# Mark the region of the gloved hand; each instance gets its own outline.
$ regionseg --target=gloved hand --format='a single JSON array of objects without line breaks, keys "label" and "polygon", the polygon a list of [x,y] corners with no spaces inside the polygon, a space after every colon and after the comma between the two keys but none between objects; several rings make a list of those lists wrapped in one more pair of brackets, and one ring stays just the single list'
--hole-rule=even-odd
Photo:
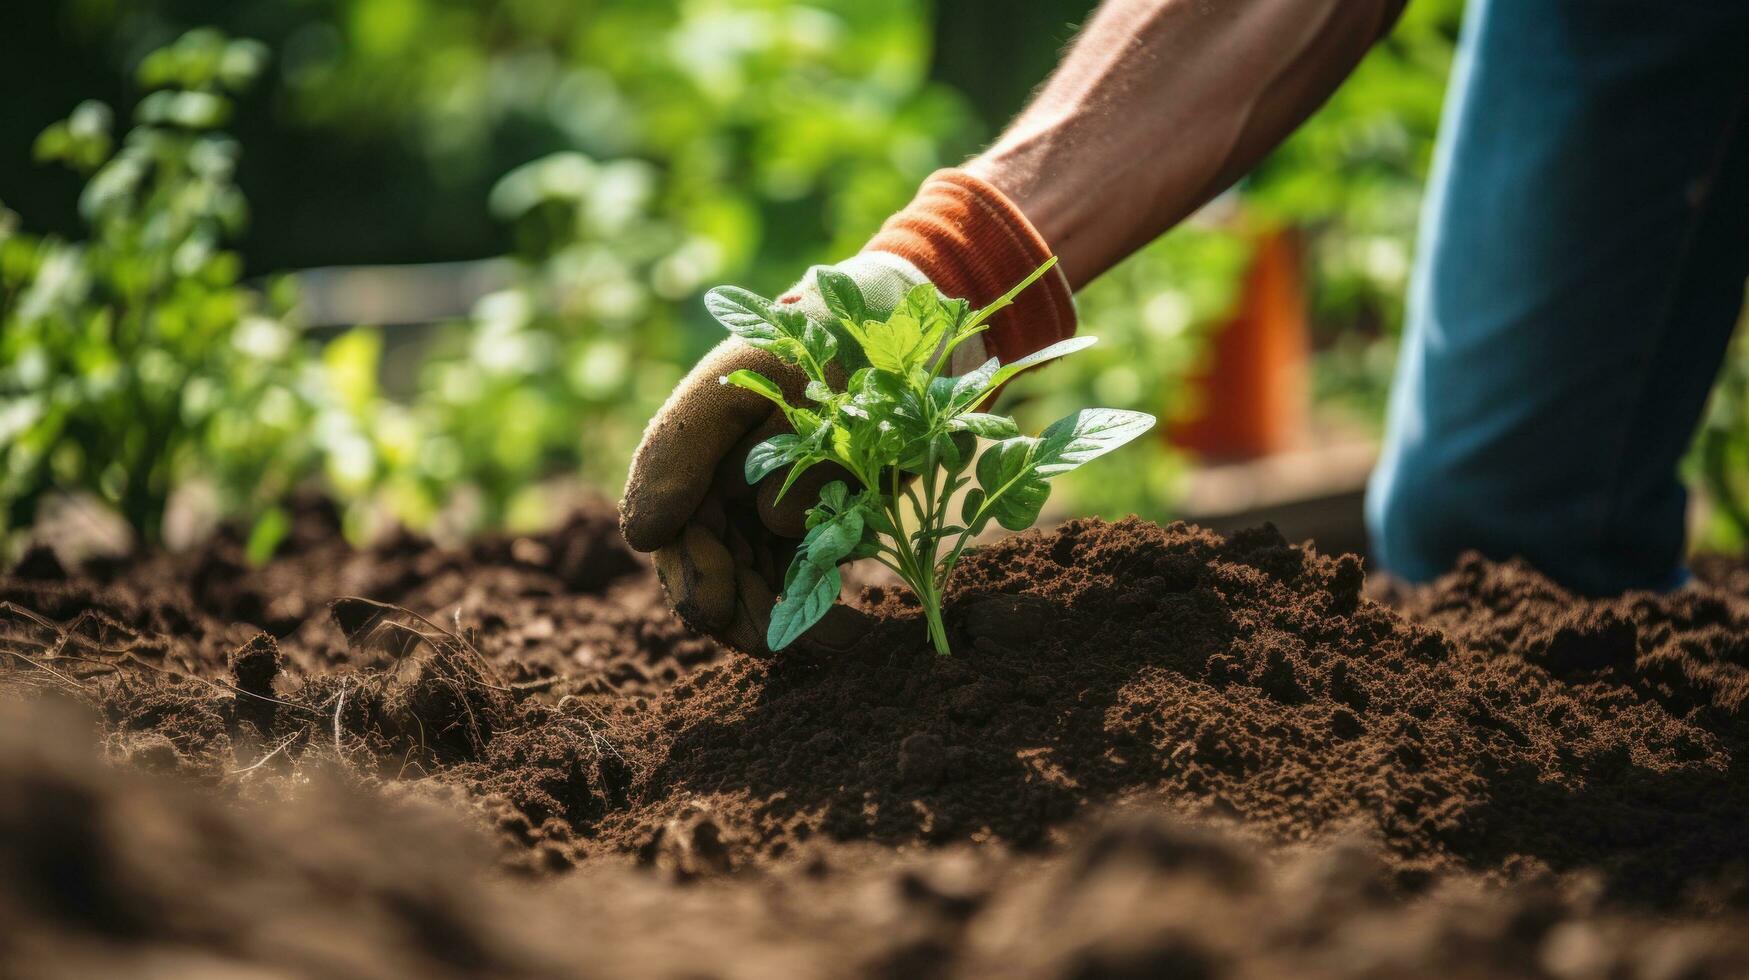
[{"label": "gloved hand", "polygon": [[[657,571],[677,612],[689,626],[746,652],[763,652],[772,607],[803,527],[804,516],[825,483],[845,476],[827,465],[813,468],[776,504],[781,471],[753,487],[746,484],[742,466],[749,448],[788,427],[782,415],[764,398],[717,380],[737,369],[754,369],[779,383],[791,404],[802,402],[802,371],[730,337],[706,355],[680,383],[649,424],[633,458],[621,510],[622,533],[633,549],[653,553]],[[993,186],[963,171],[947,170],[930,177],[912,203],[888,221],[863,252],[835,267],[858,283],[873,314],[887,315],[913,285],[929,280],[948,296],[967,298],[976,307],[995,299],[1048,258],[1051,252],[1023,216]],[[1010,361],[1073,334],[1074,314],[1067,281],[1055,269],[995,319],[992,330],[955,350],[951,370],[957,375],[993,356]],[[861,631],[855,614],[841,605],[804,636],[802,643],[829,650],[847,647]],[[828,315],[811,272],[780,299],[823,321]]]},{"label": "gloved hand", "polygon": [[[770,436],[790,429],[787,422],[768,400],[718,379],[739,369],[752,369],[779,383],[789,403],[802,404],[807,379],[800,369],[731,336],[706,355],[682,380],[648,426],[633,461],[621,510],[625,539],[637,550],[654,552],[655,566],[677,611],[690,626],[746,651],[762,648],[770,610],[803,529],[805,514],[827,481],[849,478],[838,467],[821,464],[804,475],[779,502],[776,498],[785,474],[781,471],[750,487],[741,469],[748,450]],[[889,253],[866,252],[834,267],[857,282],[873,316],[885,317],[924,276],[913,265]],[[779,299],[822,321],[828,315],[812,271]],[[841,612],[813,628],[814,638],[828,641],[846,617]]]}]

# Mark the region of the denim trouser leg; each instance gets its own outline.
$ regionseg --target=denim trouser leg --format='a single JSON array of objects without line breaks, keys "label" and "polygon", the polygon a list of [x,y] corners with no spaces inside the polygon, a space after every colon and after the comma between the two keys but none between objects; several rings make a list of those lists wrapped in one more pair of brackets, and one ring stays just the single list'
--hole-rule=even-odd
[{"label": "denim trouser leg", "polygon": [[1695,427],[1742,303],[1749,249],[1749,4],[1727,0],[1471,0],[1429,192],[1383,454],[1369,489],[1367,515],[1376,561],[1392,574],[1418,581],[1434,577],[1470,548],[1497,559],[1520,555],[1570,588],[1593,595],[1681,582],[1686,497],[1674,471]]}]

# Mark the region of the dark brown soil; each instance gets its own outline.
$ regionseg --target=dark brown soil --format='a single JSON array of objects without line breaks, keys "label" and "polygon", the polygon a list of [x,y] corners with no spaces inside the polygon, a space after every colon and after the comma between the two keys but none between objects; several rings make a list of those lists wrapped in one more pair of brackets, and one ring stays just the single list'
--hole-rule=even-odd
[{"label": "dark brown soil", "polygon": [[354,553],[319,510],[305,515],[284,556],[252,570],[229,539],[198,552],[68,570],[47,551],[32,552],[0,586],[0,699],[19,703],[0,716],[0,956],[35,977],[275,967],[292,975],[609,975],[1374,976],[1732,976],[1749,969],[1749,850],[1744,703],[1749,685],[1749,577],[1722,561],[1703,570],[1714,584],[1672,595],[1579,601],[1522,566],[1471,561],[1430,588],[1365,598],[1360,563],[1292,548],[1269,528],[1223,538],[1185,525],[1083,521],[1014,537],[968,556],[948,606],[954,658],[931,654],[907,592],[872,585],[859,596],[869,629],[849,653],[748,658],[687,634],[667,611],[651,573],[618,542],[612,513],[594,506],[555,532],[442,551],[410,537]]},{"label": "dark brown soil", "polygon": [[867,596],[882,619],[853,653],[828,660],[735,658],[681,680],[654,706],[658,729],[671,732],[639,794],[652,802],[708,794],[766,850],[813,832],[892,843],[994,838],[1030,847],[1088,804],[1139,794],[1199,813],[1231,816],[1275,842],[1311,841],[1339,831],[1380,840],[1406,885],[1441,870],[1602,869],[1614,894],[1659,904],[1735,891],[1749,863],[1746,784],[1735,772],[1749,681],[1749,606],[1724,595],[1698,592],[1581,605],[1526,569],[1473,562],[1410,604],[1423,626],[1359,597],[1356,561],[1305,554],[1266,529],[1223,540],[1202,530],[1130,523],[1072,522],[1052,532],[1021,534],[982,552],[967,567],[949,615],[961,653],[944,661],[923,650],[904,594]]}]

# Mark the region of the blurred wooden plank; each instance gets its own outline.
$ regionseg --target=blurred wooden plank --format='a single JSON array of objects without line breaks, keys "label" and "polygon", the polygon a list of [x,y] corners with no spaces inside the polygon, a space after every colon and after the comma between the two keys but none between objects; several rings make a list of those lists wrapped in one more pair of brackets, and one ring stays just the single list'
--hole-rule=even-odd
[{"label": "blurred wooden plank", "polygon": [[294,273],[299,285],[299,310],[302,321],[314,331],[358,325],[395,326],[426,324],[465,317],[479,297],[508,286],[513,281],[515,264],[506,258],[407,265],[343,266],[311,268]]},{"label": "blurred wooden plank", "polygon": [[1274,523],[1289,541],[1312,540],[1324,553],[1366,552],[1363,506],[1365,485],[1377,458],[1377,446],[1368,440],[1352,440],[1279,453],[1242,462],[1204,464],[1193,470],[1186,482],[1185,494],[1177,509],[1182,518],[1220,532],[1256,526],[1266,521]]}]

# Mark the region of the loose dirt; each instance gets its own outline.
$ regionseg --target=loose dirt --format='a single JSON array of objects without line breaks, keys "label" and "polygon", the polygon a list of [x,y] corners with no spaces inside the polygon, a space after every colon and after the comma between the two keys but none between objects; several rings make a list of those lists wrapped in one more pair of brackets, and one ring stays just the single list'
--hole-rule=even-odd
[{"label": "loose dirt", "polygon": [[1360,562],[1292,547],[1268,527],[1224,538],[1183,524],[1084,521],[1015,536],[966,558],[946,610],[955,657],[936,658],[903,589],[869,585],[855,599],[868,628],[848,653],[749,658],[688,634],[668,612],[652,574],[618,542],[612,511],[596,505],[553,532],[444,550],[408,536],[362,552],[340,543],[331,514],[307,511],[280,559],[253,570],[228,538],[195,552],[69,569],[41,549],[0,582],[0,777],[0,910],[19,924],[0,943],[0,963],[27,964],[23,976],[144,973],[165,963],[272,967],[296,975],[866,975],[1725,976],[1749,970],[1740,905],[1749,894],[1744,704],[1749,692],[1749,579],[1731,562],[1703,567],[1706,584],[1672,595],[1579,601],[1520,564],[1470,561],[1430,588],[1367,593]]}]

